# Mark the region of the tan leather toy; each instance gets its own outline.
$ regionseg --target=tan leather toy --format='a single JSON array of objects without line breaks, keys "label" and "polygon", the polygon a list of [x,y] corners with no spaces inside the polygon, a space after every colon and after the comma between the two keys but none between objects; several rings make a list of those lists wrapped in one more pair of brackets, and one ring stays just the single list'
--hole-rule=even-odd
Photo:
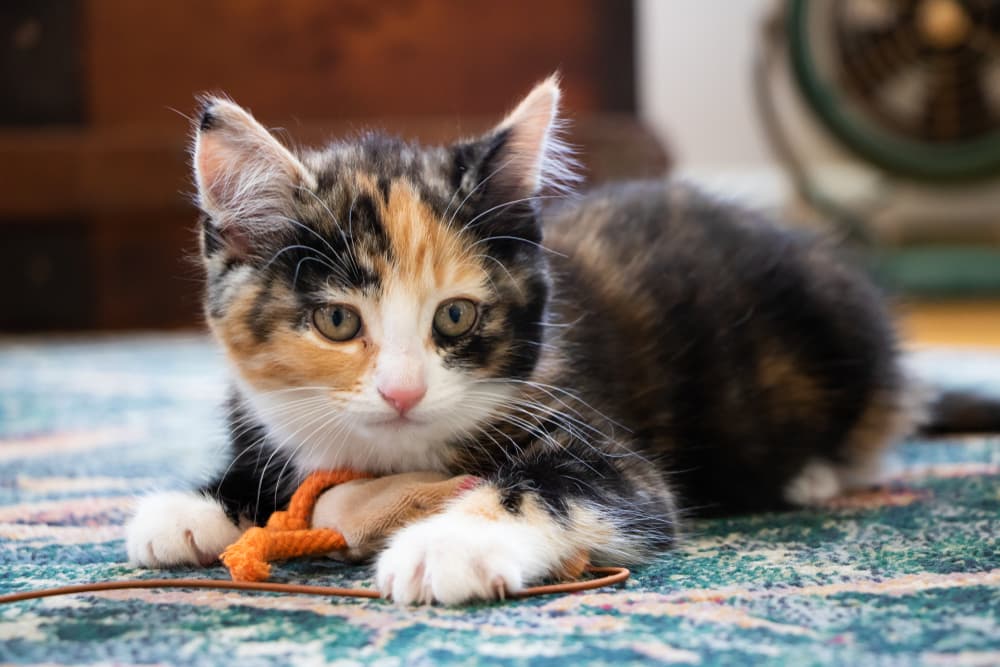
[{"label": "tan leather toy", "polygon": [[440,510],[448,500],[477,485],[480,479],[467,475],[453,477],[431,472],[406,473],[375,478],[350,471],[337,470],[312,473],[295,492],[287,510],[274,513],[265,527],[252,527],[222,554],[221,559],[228,569],[233,580],[247,582],[264,581],[270,576],[270,561],[313,555],[328,555],[345,560],[362,560],[376,553],[392,533],[407,524]]}]

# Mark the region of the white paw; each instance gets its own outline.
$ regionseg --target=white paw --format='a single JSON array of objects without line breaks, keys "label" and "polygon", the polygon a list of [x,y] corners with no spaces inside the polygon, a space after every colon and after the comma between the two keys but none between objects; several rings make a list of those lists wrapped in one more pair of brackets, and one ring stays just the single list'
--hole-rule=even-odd
[{"label": "white paw", "polygon": [[502,598],[507,594],[521,590],[526,584],[545,576],[560,562],[558,545],[553,543],[544,530],[529,524],[506,519],[489,519],[456,511],[448,511],[412,525],[398,532],[377,560],[376,581],[379,592],[399,604],[428,604],[434,602],[457,604],[477,599],[482,600]]},{"label": "white paw", "polygon": [[200,494],[185,492],[162,492],[141,498],[126,529],[126,544],[130,564],[145,567],[164,567],[180,565],[208,565],[216,561],[224,549],[239,538],[242,532],[227,516],[219,502]]},{"label": "white paw", "polygon": [[807,506],[820,504],[836,496],[842,491],[842,487],[837,469],[831,463],[819,460],[812,460],[806,464],[796,477],[785,486],[784,493],[785,500],[796,505]]}]

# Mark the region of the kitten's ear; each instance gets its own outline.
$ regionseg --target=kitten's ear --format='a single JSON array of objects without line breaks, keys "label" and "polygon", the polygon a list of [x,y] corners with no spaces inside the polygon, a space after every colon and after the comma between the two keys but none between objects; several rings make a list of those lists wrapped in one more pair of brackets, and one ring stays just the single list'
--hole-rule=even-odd
[{"label": "kitten's ear", "polygon": [[277,218],[285,214],[297,187],[315,188],[315,178],[299,160],[245,110],[227,99],[211,97],[203,100],[196,131],[194,149],[194,169],[199,205],[223,233],[229,230],[242,237],[267,232],[281,223]]},{"label": "kitten's ear", "polygon": [[569,190],[580,179],[575,171],[577,165],[568,147],[560,138],[564,123],[559,114],[561,92],[558,75],[554,74],[537,85],[518,105],[486,138],[494,145],[480,178],[489,178],[491,188],[501,187],[510,197],[529,197],[544,189],[560,191]]}]

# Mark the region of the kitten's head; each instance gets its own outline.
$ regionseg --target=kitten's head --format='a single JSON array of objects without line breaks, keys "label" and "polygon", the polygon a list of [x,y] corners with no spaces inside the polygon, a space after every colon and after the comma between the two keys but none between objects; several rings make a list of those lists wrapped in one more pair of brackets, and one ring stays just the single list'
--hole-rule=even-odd
[{"label": "kitten's head", "polygon": [[539,191],[566,176],[566,155],[557,138],[559,87],[553,77],[537,86],[503,122],[484,137],[446,147],[421,147],[374,133],[313,151],[289,151],[247,112],[226,99],[206,99],[195,134],[194,163],[200,209],[204,210],[203,251],[208,280],[206,306],[209,323],[235,368],[243,394],[281,447],[295,448],[294,462],[302,468],[345,466],[381,471],[442,467],[448,460],[447,444],[474,433],[533,370],[538,361],[549,285],[537,211]]}]

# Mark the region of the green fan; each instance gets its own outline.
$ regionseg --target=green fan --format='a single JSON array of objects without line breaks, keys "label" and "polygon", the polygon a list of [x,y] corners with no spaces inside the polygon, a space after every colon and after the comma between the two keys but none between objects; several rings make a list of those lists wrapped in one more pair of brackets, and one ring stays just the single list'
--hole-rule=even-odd
[{"label": "green fan", "polygon": [[[943,293],[1000,292],[1000,0],[785,0],[767,23],[756,75],[757,100],[767,134],[803,199],[842,227],[853,238],[881,248],[879,267],[891,281],[909,291]],[[845,194],[845,174],[865,183],[864,195]]]}]

